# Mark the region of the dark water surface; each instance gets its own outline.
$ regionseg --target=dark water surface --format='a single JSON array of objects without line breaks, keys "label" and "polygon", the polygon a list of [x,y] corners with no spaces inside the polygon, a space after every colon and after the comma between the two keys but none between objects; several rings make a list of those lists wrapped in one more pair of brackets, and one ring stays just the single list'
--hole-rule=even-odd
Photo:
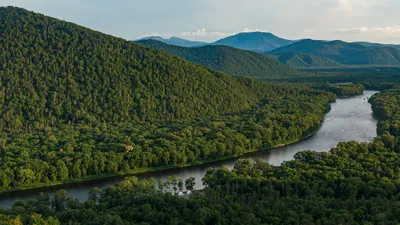
[{"label": "dark water surface", "polygon": [[[361,142],[368,141],[372,141],[376,136],[377,120],[373,118],[371,106],[366,99],[378,92],[372,91],[365,91],[363,95],[354,97],[338,99],[336,103],[333,102],[331,111],[325,116],[325,120],[320,130],[314,136],[295,144],[281,148],[268,151],[253,153],[241,158],[261,158],[271,164],[278,165],[285,161],[291,160],[296,153],[303,150],[328,151],[339,143],[353,140]],[[67,184],[54,187],[48,187],[30,190],[11,192],[0,195],[0,205],[8,209],[17,199],[26,200],[38,197],[42,191],[44,193],[52,194],[59,189],[63,189],[67,190],[67,195],[73,198],[76,198],[82,201],[86,200],[88,191],[95,187],[101,188],[118,183],[124,179],[123,177],[116,177],[78,183]],[[169,176],[176,175],[183,179],[194,177],[196,178],[196,189],[202,189],[201,180],[208,168],[212,167],[216,168],[224,166],[232,168],[237,159],[232,159],[225,161],[206,165],[202,165],[185,168],[181,168],[138,175],[135,175],[141,179],[152,177],[157,180],[161,179],[165,179]]]}]

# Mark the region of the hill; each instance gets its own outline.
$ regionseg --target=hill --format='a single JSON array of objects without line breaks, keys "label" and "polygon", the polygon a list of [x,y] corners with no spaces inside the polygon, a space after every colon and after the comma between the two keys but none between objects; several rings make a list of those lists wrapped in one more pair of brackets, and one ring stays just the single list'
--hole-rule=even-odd
[{"label": "hill", "polygon": [[327,58],[316,56],[309,54],[300,53],[296,52],[297,53],[285,53],[273,55],[269,55],[284,64],[290,66],[294,68],[333,68],[344,67],[343,65],[335,61],[328,58]]},{"label": "hill", "polygon": [[281,38],[274,35],[270,33],[258,32],[250,32],[248,33],[240,33],[217,41],[211,44],[214,45],[224,45],[232,47],[256,52],[261,53],[267,52],[280,47],[293,43],[294,41]]},{"label": "hill", "polygon": [[136,41],[153,40],[154,40],[163,42],[167,44],[180,46],[183,47],[195,47],[207,45],[209,43],[194,41],[188,40],[176,37],[172,37],[167,39],[159,36],[153,36],[149,37],[146,37]]},{"label": "hill", "polygon": [[147,47],[72,24],[29,12],[18,8],[0,8],[0,67],[1,88],[0,95],[0,106],[2,118],[0,129],[20,127],[41,126],[66,122],[83,120],[116,122],[121,121],[148,121],[182,119],[201,116],[213,116],[240,111],[257,102],[258,98],[253,91],[236,79],[226,74],[214,71],[162,52]]},{"label": "hill", "polygon": [[166,44],[158,41],[150,40],[145,40],[137,42],[159,50],[162,50],[185,59],[192,63],[196,63],[237,76],[256,77],[266,77],[293,74],[297,73],[295,70],[278,62],[270,57],[261,54],[225,46],[208,46],[191,48],[187,48]]},{"label": "hill", "polygon": [[375,65],[400,66],[400,51],[396,49],[387,47],[368,47],[358,44],[348,43],[341,41],[330,41],[330,42],[307,39],[308,40],[303,40],[290,45],[285,46],[267,53],[270,54],[275,54],[296,52],[310,54],[317,56],[329,58],[342,64],[351,65]]},{"label": "hill", "polygon": [[199,163],[240,155],[252,151],[297,141],[314,132],[319,126],[329,102],[336,98],[333,94],[312,90],[265,83],[242,77],[236,77],[199,65],[191,63],[181,58],[129,41],[107,35],[76,25],[14,7],[0,7],[0,192],[24,188],[29,188],[74,181],[141,172]]}]

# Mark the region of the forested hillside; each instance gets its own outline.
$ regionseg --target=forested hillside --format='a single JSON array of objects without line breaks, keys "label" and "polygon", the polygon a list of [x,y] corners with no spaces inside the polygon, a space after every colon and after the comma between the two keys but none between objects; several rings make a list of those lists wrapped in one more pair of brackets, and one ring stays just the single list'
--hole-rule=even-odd
[{"label": "forested hillside", "polygon": [[137,41],[137,42],[156,49],[165,51],[172,54],[183,58],[193,63],[197,63],[205,66],[237,76],[254,77],[277,77],[285,75],[292,75],[297,74],[295,70],[278,62],[276,60],[261,54],[225,46],[215,46],[211,45],[202,47],[191,48],[187,48],[166,44],[158,41],[150,40]]},{"label": "forested hillside", "polygon": [[318,91],[267,84],[244,78],[239,78],[198,65],[192,64],[175,56],[72,24],[14,7],[0,8],[0,157],[0,191],[82,179],[91,176],[130,173],[168,166],[194,164],[200,161],[236,156],[248,152],[297,141],[315,131],[319,126],[329,102],[334,101],[335,95]]},{"label": "forested hillside", "polygon": [[16,8],[0,8],[0,82],[0,105],[1,113],[0,130],[9,130],[41,128],[52,125],[70,123],[124,122],[169,120],[208,116],[219,116],[226,113],[233,113],[241,111],[260,101],[261,97],[260,91],[231,76],[189,63],[179,58],[131,42],[116,38],[75,25]]},{"label": "forested hillside", "polygon": [[337,68],[344,67],[343,65],[335,61],[328,58],[321,57],[309,54],[307,54],[296,52],[292,52],[290,53],[286,53],[270,55],[271,57],[276,59],[280,62],[286,65],[290,66],[294,68]]},{"label": "forested hillside", "polygon": [[278,49],[268,52],[268,54],[272,54],[291,53],[295,52],[309,54],[317,56],[329,58],[342,64],[351,65],[370,65],[400,66],[400,50],[388,47],[367,47],[362,45],[340,41],[322,41],[307,39],[285,46]]}]

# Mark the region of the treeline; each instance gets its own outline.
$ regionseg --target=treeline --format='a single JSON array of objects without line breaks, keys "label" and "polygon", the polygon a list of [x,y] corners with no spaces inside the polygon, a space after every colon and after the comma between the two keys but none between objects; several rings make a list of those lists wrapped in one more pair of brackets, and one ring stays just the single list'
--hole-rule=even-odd
[{"label": "treeline", "polygon": [[378,129],[378,134],[383,134],[388,133],[396,137],[400,137],[400,89],[392,89],[380,93],[374,96],[369,100],[372,105],[375,116],[379,118]]},{"label": "treeline", "polygon": [[326,91],[331,92],[337,95],[337,96],[344,97],[348,96],[361,95],[363,94],[365,89],[363,85],[361,84],[346,83],[334,84],[326,83],[322,85],[317,84],[312,86],[313,88]]},{"label": "treeline", "polygon": [[[400,146],[398,140],[388,129],[371,143],[361,143],[353,142],[341,143],[329,152],[319,152],[305,151],[297,153],[293,159],[277,167],[268,164],[259,159],[253,160],[240,160],[231,171],[223,168],[209,170],[203,181],[207,188],[200,193],[195,193],[188,198],[184,198],[156,191],[153,180],[139,182],[134,178],[127,179],[119,185],[109,187],[101,191],[94,189],[90,192],[88,201],[81,203],[65,197],[65,191],[58,191],[52,199],[45,195],[36,200],[25,202],[18,201],[10,210],[2,210],[3,218],[10,220],[18,220],[26,224],[32,224],[33,218],[50,221],[46,224],[211,224],[228,224],[233,225],[254,224],[376,224],[395,225],[399,223],[400,213]],[[400,92],[390,91],[376,95],[371,101],[374,106],[374,111],[382,120],[393,119],[399,113],[389,111],[398,103]],[[375,111],[377,108],[383,109],[382,114]]]},{"label": "treeline", "polygon": [[394,69],[386,68],[367,68],[363,69],[349,69],[323,70],[322,71],[316,70],[304,71],[300,72],[295,76],[267,77],[259,77],[257,79],[271,82],[271,81],[279,83],[283,82],[301,85],[304,84],[317,84],[321,85],[328,82],[332,84],[341,83],[349,83],[362,84],[366,89],[371,90],[371,89],[380,91],[388,89],[397,88],[400,81],[400,69],[392,68]]}]

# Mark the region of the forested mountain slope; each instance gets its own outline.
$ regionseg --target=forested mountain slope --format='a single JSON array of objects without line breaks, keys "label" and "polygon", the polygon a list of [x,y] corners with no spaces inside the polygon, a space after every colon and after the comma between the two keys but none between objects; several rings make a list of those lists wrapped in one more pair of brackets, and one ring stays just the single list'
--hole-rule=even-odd
[{"label": "forested mountain slope", "polygon": [[14,7],[0,8],[0,191],[59,183],[74,180],[147,171],[168,166],[195,164],[204,161],[236,156],[252,151],[297,141],[315,131],[319,126],[329,102],[336,98],[333,94],[311,90],[264,83],[241,77],[236,77],[188,62],[181,58],[134,43],[72,24]]},{"label": "forested mountain slope", "polygon": [[0,110],[2,119],[0,123],[0,130],[21,128],[40,127],[68,122],[77,123],[81,121],[94,122],[148,121],[182,119],[205,116],[216,116],[228,113],[238,112],[251,106],[260,100],[256,90],[252,89],[242,82],[228,75],[189,63],[184,60],[162,52],[69,23],[16,8],[0,8]]},{"label": "forested mountain slope", "polygon": [[400,65],[400,51],[396,49],[388,47],[367,47],[362,45],[340,41],[329,41],[331,42],[307,39],[273,50],[267,54],[271,54],[290,53],[294,52],[310,54],[317,56],[329,58],[342,64],[353,65],[375,65],[398,66]]},{"label": "forested mountain slope", "polygon": [[321,57],[309,54],[294,52],[290,52],[292,53],[284,53],[272,55],[269,55],[284,64],[290,66],[294,68],[333,68],[344,67],[343,65],[335,61],[328,58]]},{"label": "forested mountain slope", "polygon": [[137,41],[137,42],[159,50],[162,50],[185,59],[192,63],[196,63],[237,76],[256,77],[266,77],[297,74],[295,70],[278,62],[278,61],[262,54],[252,52],[238,49],[226,46],[215,46],[211,45],[202,47],[187,48],[166,44],[158,41],[150,40]]}]

